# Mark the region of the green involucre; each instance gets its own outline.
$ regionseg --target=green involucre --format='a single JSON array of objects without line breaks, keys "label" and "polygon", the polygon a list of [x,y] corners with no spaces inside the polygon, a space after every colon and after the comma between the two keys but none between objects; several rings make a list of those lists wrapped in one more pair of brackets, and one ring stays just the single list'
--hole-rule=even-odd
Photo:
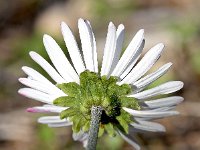
[{"label": "green involucre", "polygon": [[80,85],[74,82],[60,84],[56,85],[69,96],[60,97],[54,100],[54,105],[65,107],[70,107],[60,113],[60,119],[69,118],[73,123],[73,128],[72,126],[73,131],[77,133],[81,130],[88,131],[90,126],[91,110],[92,106],[101,106],[103,109],[100,122],[99,135],[100,137],[105,131],[111,136],[115,136],[115,128],[118,128],[124,132],[128,133],[128,125],[132,122],[130,114],[129,114],[122,109],[122,107],[126,107],[131,108],[136,110],[141,109],[136,99],[130,97],[126,97],[126,95],[131,93],[131,86],[127,84],[124,84],[120,86],[116,84],[118,80],[117,78],[112,76],[108,79],[104,76],[102,77],[98,74],[93,72],[85,71],[80,74]]}]

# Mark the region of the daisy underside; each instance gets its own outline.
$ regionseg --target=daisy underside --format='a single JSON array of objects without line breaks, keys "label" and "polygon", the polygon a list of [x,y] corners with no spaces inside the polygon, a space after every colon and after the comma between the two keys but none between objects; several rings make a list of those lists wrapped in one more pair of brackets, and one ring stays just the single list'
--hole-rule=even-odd
[{"label": "daisy underside", "polygon": [[18,92],[27,97],[46,103],[45,105],[26,109],[30,112],[51,112],[59,114],[54,116],[39,117],[38,122],[54,127],[72,126],[74,140],[78,140],[83,142],[86,147],[88,140],[88,133],[91,123],[91,110],[93,106],[102,108],[102,113],[100,119],[98,136],[104,135],[102,133],[107,133],[111,136],[118,134],[125,140],[137,149],[141,148],[130,135],[139,132],[143,131],[161,132],[165,131],[165,127],[158,123],[151,121],[158,119],[179,114],[174,110],[175,106],[182,102],[183,98],[179,96],[172,96],[158,97],[161,95],[169,94],[180,90],[183,86],[182,81],[169,81],[150,89],[147,89],[148,86],[162,76],[168,71],[172,64],[171,62],[165,64],[152,73],[147,73],[160,57],[164,47],[161,42],[153,47],[140,59],[141,54],[144,46],[144,30],[142,29],[137,32],[123,53],[122,51],[124,36],[124,26],[121,24],[116,28],[112,21],[109,25],[105,45],[102,65],[100,71],[98,67],[96,41],[90,24],[88,20],[79,19],[78,25],[81,42],[81,51],[69,27],[63,22],[61,24],[61,31],[71,59],[71,63],[53,38],[48,35],[44,35],[43,40],[45,48],[53,65],[53,66],[37,53],[32,51],[30,54],[31,58],[44,69],[53,80],[52,82],[32,68],[25,66],[21,69],[29,76],[26,78],[20,78],[19,81],[30,88],[21,88]]}]

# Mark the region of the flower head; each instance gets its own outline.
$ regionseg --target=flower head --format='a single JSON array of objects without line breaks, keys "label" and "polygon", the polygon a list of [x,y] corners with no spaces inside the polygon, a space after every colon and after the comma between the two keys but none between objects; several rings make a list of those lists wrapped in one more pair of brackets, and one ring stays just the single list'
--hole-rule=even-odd
[{"label": "flower head", "polygon": [[76,41],[69,27],[63,21],[61,24],[61,30],[71,59],[72,65],[54,39],[48,35],[44,35],[43,39],[44,45],[49,56],[53,66],[48,63],[44,58],[35,52],[30,52],[30,57],[45,70],[54,81],[54,83],[51,82],[37,71],[27,66],[21,68],[28,76],[27,78],[20,78],[19,81],[30,88],[21,88],[18,92],[27,97],[46,103],[45,105],[26,109],[29,112],[51,112],[59,114],[54,116],[39,117],[38,121],[51,127],[72,126],[74,140],[78,140],[83,142],[86,147],[88,136],[88,131],[90,126],[91,116],[91,110],[92,106],[101,106],[102,112],[100,121],[99,136],[106,132],[111,136],[120,135],[129,143],[137,149],[140,148],[136,141],[129,136],[131,130],[135,132],[142,131],[162,132],[166,130],[161,124],[150,121],[160,118],[176,115],[179,113],[173,110],[176,105],[183,101],[183,97],[173,96],[162,98],[154,98],[157,96],[175,92],[183,87],[182,81],[170,81],[150,89],[145,90],[149,85],[167,72],[173,63],[168,63],[162,66],[152,73],[145,75],[148,71],[156,62],[159,58],[163,50],[164,46],[161,42],[149,50],[139,62],[138,60],[142,52],[144,45],[144,30],[142,29],[137,32],[121,57],[124,35],[124,27],[121,23],[117,29],[112,22],[109,24],[105,46],[102,65],[100,71],[97,59],[97,53],[95,37],[90,24],[88,20],[79,19],[78,24],[79,31],[82,47],[80,51]]}]

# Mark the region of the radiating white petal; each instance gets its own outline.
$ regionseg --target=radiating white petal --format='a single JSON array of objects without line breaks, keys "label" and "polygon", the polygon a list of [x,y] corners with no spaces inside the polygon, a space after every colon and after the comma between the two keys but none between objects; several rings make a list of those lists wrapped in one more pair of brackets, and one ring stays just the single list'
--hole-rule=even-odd
[{"label": "radiating white petal", "polygon": [[23,66],[22,69],[26,74],[34,80],[38,81],[42,83],[48,84],[49,85],[53,85],[50,81],[38,72],[35,70],[29,67],[25,66]]},{"label": "radiating white petal", "polygon": [[54,94],[62,96],[66,96],[66,94],[54,85],[47,84],[39,82],[40,81],[33,80],[26,78],[19,78],[19,82],[20,82],[25,85],[32,88],[48,94]]},{"label": "radiating white petal", "polygon": [[79,19],[78,21],[78,25],[79,31],[82,47],[83,55],[84,55],[84,59],[86,67],[89,71],[95,71],[94,65],[93,50],[94,46],[92,45],[94,44],[93,41],[93,36],[92,32],[88,26],[88,24],[83,19]]},{"label": "radiating white petal", "polygon": [[184,100],[183,97],[177,96],[171,96],[173,97],[162,98],[154,100],[146,101],[144,102],[145,106],[149,107],[150,108],[166,107],[172,106],[176,105],[180,103]]},{"label": "radiating white petal", "polygon": [[86,148],[87,147],[88,139],[88,133],[86,132],[81,131],[77,133],[73,133],[73,135],[72,136],[75,141],[79,141],[82,142],[84,147]]},{"label": "radiating white petal", "polygon": [[133,140],[133,138],[128,135],[126,135],[119,130],[118,131],[119,135],[128,143],[132,146],[137,150],[140,150],[140,146]]},{"label": "radiating white petal", "polygon": [[60,116],[43,116],[45,117],[40,117],[38,120],[38,122],[43,124],[56,123],[63,123],[70,122],[66,119],[62,119],[61,121]]},{"label": "radiating white petal", "polygon": [[166,117],[175,115],[180,114],[176,111],[162,111],[160,112],[148,110],[146,111],[139,111],[131,109],[124,107],[123,108],[123,109],[135,117],[151,118],[155,118]]},{"label": "radiating white petal", "polygon": [[63,21],[61,24],[61,29],[64,40],[69,53],[74,66],[78,74],[79,74],[84,71],[85,71],[85,69],[84,62],[83,62],[81,54],[76,41],[75,38],[70,29]]},{"label": "radiating white petal", "polygon": [[138,51],[140,46],[141,45],[144,38],[144,30],[142,29],[138,31],[126,49],[124,53],[116,66],[111,75],[114,76],[118,76],[118,77],[122,74],[124,70],[128,65],[132,59]]},{"label": "radiating white petal", "polygon": [[64,110],[69,108],[67,107],[61,107],[52,105],[46,106],[48,105],[44,105],[42,106],[38,106],[30,108],[27,109],[27,112],[38,113],[46,113],[50,112],[59,113]]},{"label": "radiating white petal", "polygon": [[116,47],[116,28],[112,22],[110,22],[108,28],[108,30],[106,40],[104,51],[102,65],[101,72],[101,76],[106,75],[108,76],[110,71],[114,56]]},{"label": "radiating white petal", "polygon": [[137,123],[133,122],[135,123],[130,123],[130,125],[137,129],[142,130],[153,132],[165,132],[166,130],[164,126],[158,123],[146,121],[137,120],[136,119]]},{"label": "radiating white petal", "polygon": [[141,53],[144,47],[145,41],[146,40],[143,40],[140,46],[135,54],[132,58],[130,62],[127,66],[126,69],[125,69],[120,77],[120,79],[124,79],[127,75],[132,69],[140,57],[141,55]]},{"label": "radiating white petal", "polygon": [[88,144],[88,138],[83,141],[82,142],[84,148],[86,148]]},{"label": "radiating white petal", "polygon": [[35,52],[32,51],[28,54],[30,54],[31,58],[43,68],[55,82],[59,83],[63,83],[68,82],[62,78],[57,72],[45,59]]},{"label": "radiating white petal", "polygon": [[165,46],[161,43],[159,44],[158,44],[149,50],[139,63],[134,67],[128,75],[124,78],[120,84],[122,84],[126,83],[130,84],[136,81],[137,80],[147,72],[154,64],[158,59],[159,58],[164,47]]},{"label": "radiating white petal", "polygon": [[87,137],[88,139],[88,133],[81,131],[77,132],[79,133],[73,133],[73,135],[72,136],[75,141],[82,141],[86,139]]},{"label": "radiating white petal", "polygon": [[142,90],[156,80],[162,76],[168,71],[172,64],[173,63],[168,63],[164,65],[154,72],[152,73],[147,75],[134,83],[133,82],[134,87],[135,85],[137,89],[136,90],[137,92]]},{"label": "radiating white petal", "polygon": [[93,53],[92,51],[93,56],[94,66],[94,72],[98,73],[98,66],[97,53],[96,42],[94,34],[90,23],[88,20],[85,20],[86,24],[88,28],[88,29],[92,35],[92,39],[90,40],[92,40],[91,45],[92,43]]},{"label": "radiating white petal", "polygon": [[171,81],[167,82],[151,89],[146,90],[139,93],[134,94],[130,95],[129,96],[129,97],[133,97],[139,99],[145,99],[156,96],[162,94],[167,94],[175,92],[179,90],[183,87],[183,82],[179,81]]},{"label": "radiating white petal", "polygon": [[70,122],[63,122],[59,123],[49,123],[48,126],[51,127],[55,128],[58,127],[65,127],[70,126],[74,123]]},{"label": "radiating white petal", "polygon": [[34,89],[28,88],[22,88],[18,90],[18,93],[26,97],[40,101],[45,103],[52,104],[52,103],[54,99],[53,97],[49,95],[42,92],[38,91]]},{"label": "radiating white petal", "polygon": [[174,110],[175,106],[170,106],[172,107],[161,107],[153,109],[149,109],[151,110],[147,109],[147,111],[156,112],[168,111],[171,110],[169,111]]},{"label": "radiating white petal", "polygon": [[64,53],[53,38],[50,36],[45,34],[43,37],[43,42],[47,52],[52,62],[57,70],[64,79],[68,82],[74,82],[74,81],[78,83],[79,82],[79,78],[77,74],[69,62]]},{"label": "radiating white petal", "polygon": [[112,72],[116,66],[119,60],[121,55],[122,49],[124,38],[125,31],[123,30],[125,29],[123,24],[120,24],[117,29],[116,34],[116,49],[114,55],[113,62],[111,67],[110,72]]}]

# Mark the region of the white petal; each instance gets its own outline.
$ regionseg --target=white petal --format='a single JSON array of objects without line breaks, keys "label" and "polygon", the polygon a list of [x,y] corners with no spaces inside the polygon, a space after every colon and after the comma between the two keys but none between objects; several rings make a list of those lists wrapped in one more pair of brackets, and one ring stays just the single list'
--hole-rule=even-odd
[{"label": "white petal", "polygon": [[42,106],[38,106],[30,108],[27,109],[27,112],[38,113],[49,113],[50,112],[59,113],[64,110],[68,108],[69,107],[62,107],[51,105],[48,106],[44,105]]},{"label": "white petal", "polygon": [[60,83],[64,83],[66,82],[57,72],[47,61],[38,54],[37,53],[32,51],[32,52],[29,53],[32,59],[42,67],[49,75],[55,82]]},{"label": "white petal", "polygon": [[35,70],[29,67],[25,66],[23,66],[22,69],[26,74],[34,80],[38,81],[42,83],[48,84],[49,85],[53,85],[50,81],[38,72]]},{"label": "white petal", "polygon": [[77,133],[73,133],[73,135],[72,136],[75,141],[79,141],[83,143],[84,148],[88,147],[87,146],[88,140],[88,133],[86,132],[81,131]]},{"label": "white petal", "polygon": [[93,39],[93,34],[89,27],[88,28],[88,24],[83,19],[79,19],[78,21],[78,25],[79,31],[82,47],[83,54],[84,56],[84,60],[86,65],[86,69],[87,69],[94,72],[95,71],[94,64],[93,52],[94,50],[93,51],[94,46]]},{"label": "white petal", "polygon": [[132,58],[130,62],[127,66],[127,67],[124,71],[120,77],[120,79],[122,79],[126,77],[127,75],[132,69],[140,57],[141,55],[141,53],[144,47],[145,41],[146,40],[143,40],[139,48],[138,49],[138,50]]},{"label": "white petal", "polygon": [[54,39],[50,36],[45,34],[43,37],[43,42],[47,52],[52,62],[57,70],[64,79],[68,82],[74,82],[74,81],[78,83],[79,82],[79,78],[77,74],[71,65],[63,52]]},{"label": "white petal", "polygon": [[140,150],[140,146],[133,140],[132,139],[134,138],[130,137],[128,136],[130,135],[126,135],[119,130],[118,131],[119,135],[128,143],[136,149],[136,150]]},{"label": "white petal", "polygon": [[51,127],[65,127],[70,126],[74,123],[70,122],[63,122],[59,123],[49,123],[48,126]]},{"label": "white petal", "polygon": [[183,82],[179,81],[170,81],[168,82],[167,82],[151,89],[149,89],[139,93],[131,95],[128,96],[130,97],[134,97],[138,99],[145,99],[149,98],[162,94],[167,94],[175,92],[179,90],[183,87]]},{"label": "white petal", "polygon": [[74,66],[78,74],[79,74],[84,71],[85,71],[85,67],[83,62],[81,54],[76,41],[75,38],[72,33],[69,27],[63,22],[61,24],[61,29],[64,40],[69,53]]},{"label": "white petal", "polygon": [[108,28],[108,30],[106,40],[104,51],[102,65],[101,72],[101,76],[105,75],[109,75],[109,74],[113,60],[115,52],[116,46],[116,29],[113,23],[111,22],[110,21]]},{"label": "white petal", "polygon": [[166,130],[164,126],[158,123],[146,121],[137,120],[137,123],[131,123],[130,125],[137,129],[142,130],[153,132],[165,132]]},{"label": "white petal", "polygon": [[[156,112],[160,112],[165,111],[174,110],[175,106],[170,106],[172,107],[162,107],[154,109],[149,109],[151,110],[147,109],[147,111]],[[146,110],[145,109],[145,111],[146,111]]]},{"label": "white petal", "polygon": [[169,69],[171,67],[172,63],[168,63],[164,65],[154,72],[150,74],[147,75],[134,83],[133,82],[134,87],[135,85],[137,89],[135,90],[140,91],[156,80],[166,73]]},{"label": "white petal", "polygon": [[173,96],[171,97],[163,98],[154,100],[146,101],[144,103],[147,107],[151,108],[166,107],[172,106],[176,105],[180,103],[184,100],[183,97],[177,96]]},{"label": "white petal", "polygon": [[33,80],[25,78],[20,78],[19,81],[20,82],[25,85],[32,88],[48,94],[55,94],[61,96],[66,96],[66,94],[54,85],[53,85],[42,83],[38,81]]},{"label": "white petal", "polygon": [[134,56],[138,51],[140,46],[141,45],[144,38],[144,30],[142,29],[138,31],[126,49],[124,53],[118,63],[111,75],[114,76],[118,76],[118,77],[122,74],[124,70],[128,65]]},{"label": "white petal", "polygon": [[171,116],[179,114],[177,111],[162,111],[160,112],[148,110],[149,111],[139,111],[131,109],[124,107],[123,108],[123,109],[135,117],[151,118],[158,118]]},{"label": "white petal", "polygon": [[88,137],[86,140],[82,141],[83,147],[86,148],[87,148],[88,142]]},{"label": "white petal", "polygon": [[86,25],[88,26],[88,30],[89,30],[91,34],[92,32],[92,44],[91,42],[93,50],[93,54],[94,68],[94,72],[98,73],[98,66],[97,53],[96,42],[94,34],[91,26],[89,21],[87,20],[86,21]]},{"label": "white petal", "polygon": [[113,62],[111,67],[110,72],[112,72],[116,66],[119,60],[121,55],[122,49],[124,38],[125,31],[123,30],[125,29],[123,24],[120,24],[117,29],[116,34],[116,49],[114,55]]},{"label": "white petal", "polygon": [[124,78],[120,84],[122,84],[126,83],[130,84],[136,81],[137,80],[147,72],[154,64],[158,59],[159,58],[164,47],[165,46],[161,43],[159,44],[158,44],[149,50],[139,63],[135,66],[129,74]]},{"label": "white petal", "polygon": [[70,122],[66,119],[62,119],[61,121],[60,116],[46,116],[44,117],[40,117],[38,120],[38,122],[43,124],[56,123],[63,123]]},{"label": "white petal", "polygon": [[28,88],[22,88],[18,90],[18,93],[26,97],[40,101],[45,103],[52,104],[53,100],[53,99],[54,98],[49,95],[42,92],[38,91],[34,89]]},{"label": "white petal", "polygon": [[72,136],[75,141],[82,141],[86,139],[87,137],[88,139],[88,133],[81,131],[77,132],[79,133],[73,133],[73,135]]}]

